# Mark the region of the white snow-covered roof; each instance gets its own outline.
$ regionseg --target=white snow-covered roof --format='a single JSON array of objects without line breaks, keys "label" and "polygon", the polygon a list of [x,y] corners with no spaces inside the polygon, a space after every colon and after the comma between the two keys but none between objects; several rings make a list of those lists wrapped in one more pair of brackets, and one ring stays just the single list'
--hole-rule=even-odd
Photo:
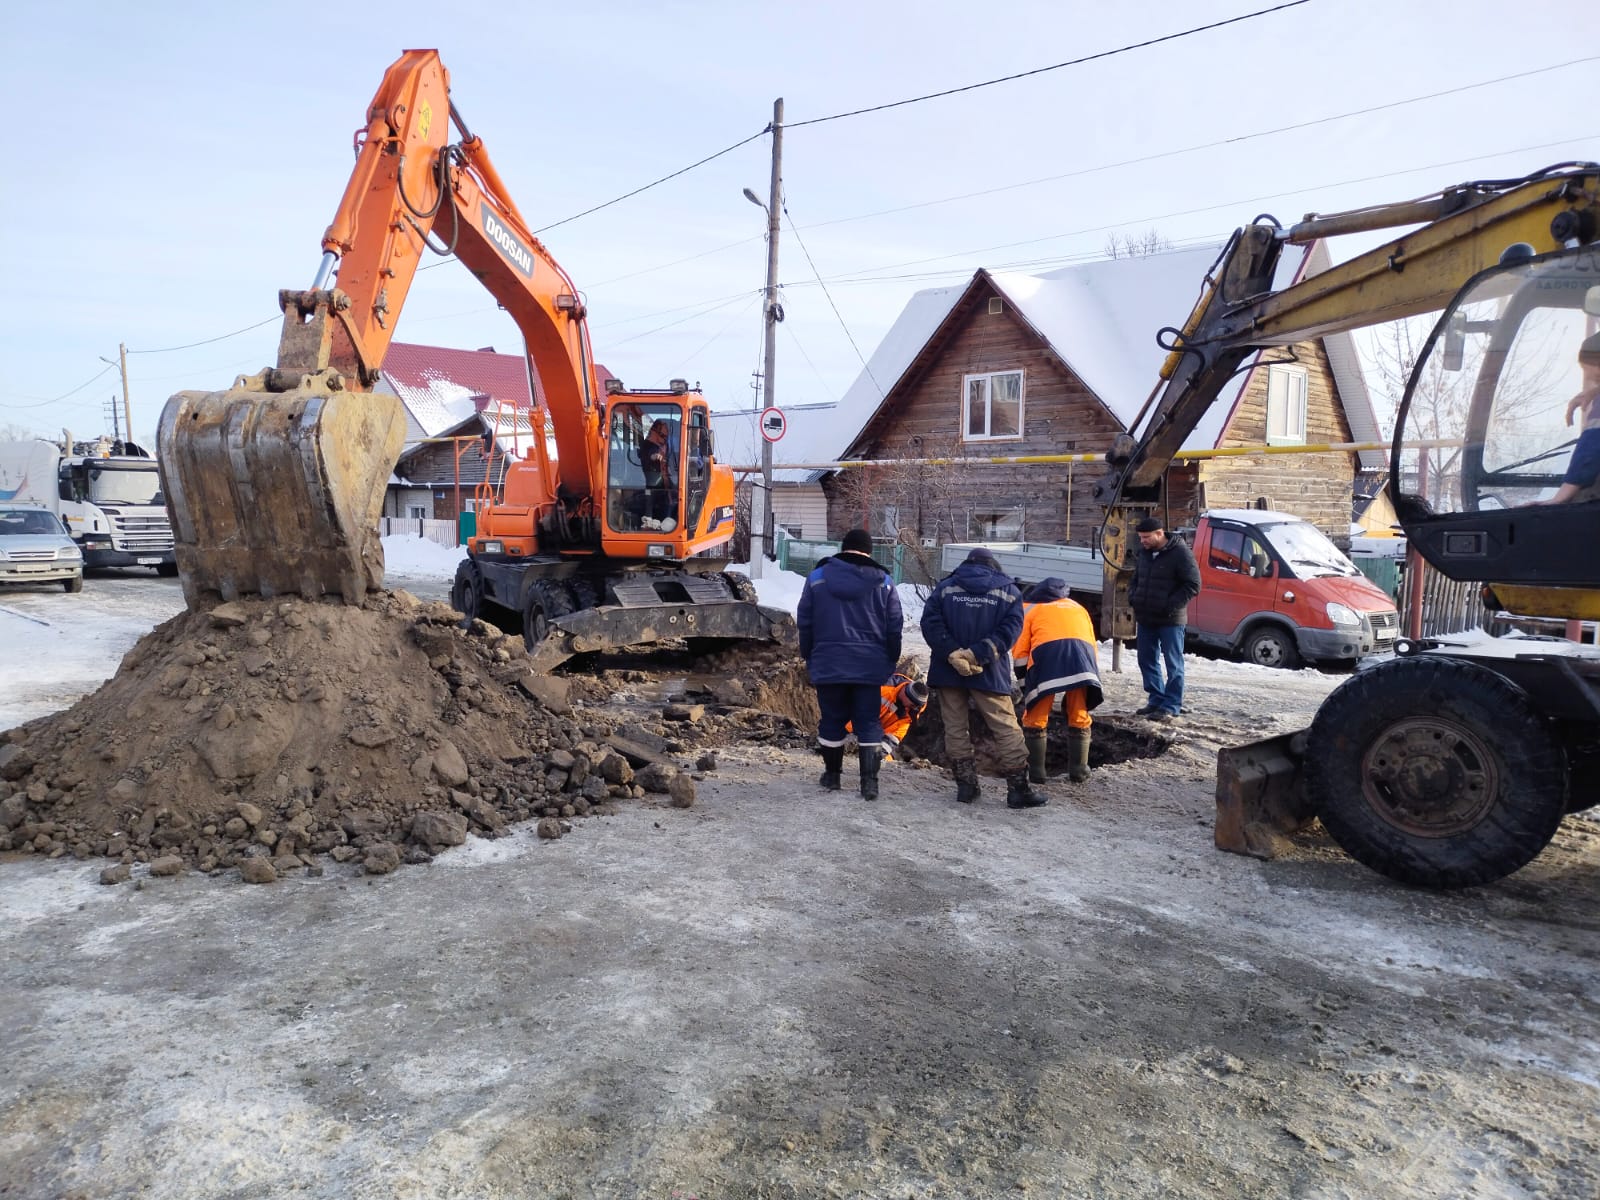
[{"label": "white snow-covered roof", "polygon": [[[1155,340],[1160,328],[1182,326],[1199,297],[1206,275],[1223,248],[1220,243],[1127,258],[1099,260],[1044,273],[994,272],[989,277],[1015,313],[1037,333],[1127,429],[1157,384],[1166,353]],[[837,431],[831,442],[831,456],[848,453],[882,403],[972,285],[927,289],[913,296],[839,404]],[[1349,334],[1325,337],[1331,365],[1357,440],[1375,440],[1377,426]],[[1184,449],[1214,449],[1252,374],[1243,370],[1230,382],[1184,443]],[[1327,265],[1327,251],[1317,242],[1322,262],[1313,264],[1310,247],[1285,246],[1273,286],[1279,290]]]},{"label": "white snow-covered roof", "polygon": [[[842,448],[839,442],[840,405],[833,403],[780,406],[787,421],[784,437],[772,445],[774,462],[811,462],[832,460]],[[757,423],[761,408],[747,408],[736,410],[713,411],[711,415],[717,462],[731,466],[751,466],[760,464],[763,441]],[[805,484],[819,479],[825,472],[813,469],[775,470],[773,474],[774,483]]]}]

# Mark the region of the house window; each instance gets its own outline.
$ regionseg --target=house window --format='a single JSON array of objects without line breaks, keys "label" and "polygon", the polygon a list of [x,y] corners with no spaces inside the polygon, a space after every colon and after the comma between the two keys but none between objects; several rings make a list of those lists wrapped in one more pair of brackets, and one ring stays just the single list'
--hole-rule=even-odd
[{"label": "house window", "polygon": [[408,508],[408,514],[411,519],[427,519],[427,510],[425,506],[419,505],[410,505]]},{"label": "house window", "polygon": [[964,393],[963,438],[967,441],[999,440],[1021,438],[1023,431],[1023,371],[1017,370],[965,376],[963,382]]},{"label": "house window", "polygon": [[974,541],[1018,542],[1024,540],[1025,520],[1025,509],[1021,506],[1007,509],[969,509],[967,539]]},{"label": "house window", "polygon": [[1305,367],[1296,365],[1271,365],[1268,374],[1266,440],[1268,445],[1302,444],[1306,443],[1306,421],[1308,374]]}]

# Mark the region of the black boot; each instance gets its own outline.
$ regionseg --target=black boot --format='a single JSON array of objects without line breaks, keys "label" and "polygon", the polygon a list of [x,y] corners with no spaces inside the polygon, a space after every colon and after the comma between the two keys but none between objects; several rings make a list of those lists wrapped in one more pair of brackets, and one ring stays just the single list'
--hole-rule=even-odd
[{"label": "black boot", "polygon": [[1037,783],[1044,783],[1048,781],[1046,767],[1047,745],[1047,729],[1024,729],[1029,761],[1028,773],[1030,782]]},{"label": "black boot", "polygon": [[1087,729],[1070,728],[1068,732],[1068,744],[1069,764],[1068,777],[1071,782],[1077,783],[1086,782],[1090,778],[1089,754],[1091,738],[1091,731]]},{"label": "black boot", "polygon": [[876,746],[858,748],[858,760],[860,776],[859,791],[864,800],[875,800],[878,796],[879,769],[882,761],[881,749]]},{"label": "black boot", "polygon": [[1037,807],[1045,804],[1049,801],[1046,796],[1031,789],[1026,767],[1007,774],[1007,807],[1017,809]]},{"label": "black boot", "polygon": [[844,754],[844,748],[840,746],[821,746],[821,752],[825,769],[818,782],[825,790],[836,791],[842,788],[841,778]]},{"label": "black boot", "polygon": [[981,793],[974,758],[953,760],[952,767],[957,784],[957,801],[966,804],[974,803]]}]

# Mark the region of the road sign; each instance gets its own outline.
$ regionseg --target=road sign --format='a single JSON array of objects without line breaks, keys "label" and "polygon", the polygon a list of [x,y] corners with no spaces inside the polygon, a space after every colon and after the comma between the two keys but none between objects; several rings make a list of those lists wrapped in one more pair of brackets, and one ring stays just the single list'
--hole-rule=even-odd
[{"label": "road sign", "polygon": [[782,410],[775,407],[762,410],[759,420],[759,426],[762,437],[769,442],[778,442],[786,433],[787,420]]}]

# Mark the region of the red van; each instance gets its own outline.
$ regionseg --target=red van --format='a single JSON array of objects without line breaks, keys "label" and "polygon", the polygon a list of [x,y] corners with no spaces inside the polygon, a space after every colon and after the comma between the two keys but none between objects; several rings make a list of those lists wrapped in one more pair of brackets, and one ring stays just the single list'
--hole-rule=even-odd
[{"label": "red van", "polygon": [[1188,640],[1242,655],[1247,661],[1266,666],[1292,668],[1307,662],[1347,662],[1391,648],[1399,628],[1398,612],[1389,596],[1370,582],[1318,528],[1291,514],[1270,511],[1220,509],[1203,513],[1191,541],[1202,582],[1202,592],[1188,607]]}]

